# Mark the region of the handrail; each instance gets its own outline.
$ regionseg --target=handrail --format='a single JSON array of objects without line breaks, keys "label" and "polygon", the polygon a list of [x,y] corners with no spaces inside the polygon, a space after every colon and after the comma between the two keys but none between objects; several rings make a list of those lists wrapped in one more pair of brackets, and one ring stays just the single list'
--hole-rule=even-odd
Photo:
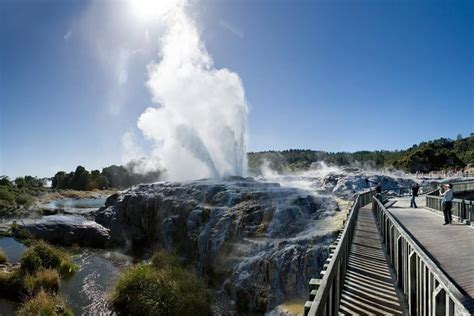
[{"label": "handrail", "polygon": [[474,190],[474,181],[472,180],[466,180],[468,181],[464,181],[454,182],[452,183],[454,192],[455,191],[465,191]]},{"label": "handrail", "polygon": [[343,229],[336,241],[335,244],[329,247],[330,253],[321,273],[321,279],[311,279],[310,284],[310,300],[305,303],[305,315],[334,315],[338,313],[340,303],[342,294],[342,289],[345,275],[352,241],[356,224],[358,212],[361,207],[370,203],[375,193],[374,189],[363,193],[358,194],[349,213]]},{"label": "handrail", "polygon": [[[412,190],[412,187],[410,186],[399,186],[401,187],[393,188],[392,188],[384,190],[384,192],[388,192],[392,191],[396,193],[398,192],[398,196],[410,195]],[[424,185],[419,187],[419,194],[430,194],[426,192],[433,192],[433,191],[436,187],[436,185]]]},{"label": "handrail", "polygon": [[[454,192],[455,191],[467,191],[474,190],[474,180],[463,180],[465,181],[453,182],[452,183]],[[425,193],[429,195],[434,193],[438,191],[437,185],[430,184],[432,185],[426,185],[420,186],[420,193],[423,194]],[[387,191],[391,191],[398,192],[398,195],[401,196],[405,193],[411,194],[411,187],[397,187],[399,188],[394,188],[386,190]]]},{"label": "handrail", "polygon": [[[454,198],[453,200],[452,211],[453,216],[461,222],[465,222],[467,224],[473,224],[474,220],[474,201],[470,200]],[[438,195],[439,190],[435,190],[426,195],[426,206],[429,210],[433,210],[441,212],[443,211],[442,201],[442,197]],[[469,181],[457,182],[452,183],[455,194],[461,192],[468,192],[474,190],[474,180]]]},{"label": "handrail", "polygon": [[376,216],[377,224],[388,254],[388,258],[394,269],[397,276],[397,281],[398,285],[403,292],[408,302],[409,308],[410,315],[470,315],[469,307],[465,306],[469,304],[469,299],[461,293],[445,274],[432,260],[412,238],[407,231],[384,206],[380,201],[375,198],[374,211]]},{"label": "handrail", "polygon": [[[461,222],[465,221],[467,225],[473,224],[474,220],[474,201],[470,200],[460,199],[453,199],[452,211],[452,215],[456,218]],[[444,211],[443,210],[442,203],[442,196],[428,195],[426,197],[426,208],[440,212]]]}]

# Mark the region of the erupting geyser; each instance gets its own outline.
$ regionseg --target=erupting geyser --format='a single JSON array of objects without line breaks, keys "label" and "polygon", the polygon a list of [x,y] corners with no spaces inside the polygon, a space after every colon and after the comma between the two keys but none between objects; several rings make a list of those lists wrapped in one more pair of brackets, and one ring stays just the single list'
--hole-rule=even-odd
[{"label": "erupting geyser", "polygon": [[246,133],[247,107],[243,85],[238,75],[226,69],[216,69],[213,64],[213,60],[207,51],[194,22],[186,13],[187,1],[166,1],[165,10],[157,10],[157,17],[165,26],[165,32],[161,40],[161,51],[159,63],[152,62],[148,67],[148,78],[147,85],[157,106],[147,108],[138,119],[138,127],[146,138],[153,141],[154,147],[151,158],[158,162],[161,167],[166,170],[165,176],[169,180],[184,180],[208,177],[218,178],[229,175],[245,175],[247,166],[246,155]]}]

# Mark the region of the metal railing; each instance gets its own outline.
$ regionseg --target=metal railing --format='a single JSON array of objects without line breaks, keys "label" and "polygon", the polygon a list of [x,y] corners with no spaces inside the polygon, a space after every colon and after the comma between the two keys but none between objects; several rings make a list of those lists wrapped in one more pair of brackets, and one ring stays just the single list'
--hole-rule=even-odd
[{"label": "metal railing", "polygon": [[[466,224],[470,225],[474,224],[474,201],[470,200],[460,199],[453,199],[452,208],[452,213],[453,217],[457,219],[461,222],[465,222]],[[428,195],[426,197],[426,207],[432,210],[443,212],[442,196]]]},{"label": "metal railing", "polygon": [[467,299],[429,257],[418,245],[404,228],[397,222],[393,216],[384,206],[381,202],[374,198],[374,210],[378,227],[388,255],[388,259],[394,269],[397,279],[397,284],[404,294],[407,300],[410,315],[471,315],[467,305]]},{"label": "metal railing", "polygon": [[474,190],[474,182],[472,179],[471,181],[453,182],[453,189],[455,192],[458,191],[469,191]]},{"label": "metal railing", "polygon": [[[388,193],[390,192],[394,192],[398,197],[402,196],[411,195],[412,193],[412,188],[407,186],[408,187],[403,187],[391,188],[384,191]],[[432,185],[427,185],[421,186],[420,185],[418,194],[426,194],[436,189],[436,184]]]},{"label": "metal railing", "polygon": [[320,279],[315,278],[310,280],[309,287],[310,294],[309,299],[305,304],[305,315],[334,315],[338,314],[339,307],[341,299],[347,265],[355,229],[357,216],[360,208],[372,202],[375,191],[372,190],[359,194],[356,198],[346,220],[345,220],[343,229],[339,235],[335,243],[329,247],[329,257],[326,261],[320,274]]},{"label": "metal railing", "polygon": [[[465,199],[460,199],[456,198],[453,199],[452,212],[453,217],[459,221],[464,222],[469,225],[474,225],[474,201]],[[431,210],[437,211],[443,213],[443,207],[442,198],[439,194],[439,190],[434,190],[426,195],[426,207]],[[455,195],[474,191],[474,181],[470,181],[456,182],[452,183]]]}]

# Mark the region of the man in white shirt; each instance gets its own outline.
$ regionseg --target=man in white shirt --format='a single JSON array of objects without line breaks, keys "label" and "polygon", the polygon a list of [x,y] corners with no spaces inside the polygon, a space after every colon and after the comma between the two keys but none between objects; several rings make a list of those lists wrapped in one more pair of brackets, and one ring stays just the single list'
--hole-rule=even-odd
[{"label": "man in white shirt", "polygon": [[452,188],[452,184],[448,184],[446,189],[446,186],[444,186],[445,190],[444,191],[440,190],[440,194],[443,198],[442,203],[445,222],[443,225],[451,224],[452,220],[452,213],[451,208],[452,210],[452,204],[454,197],[454,193]]}]

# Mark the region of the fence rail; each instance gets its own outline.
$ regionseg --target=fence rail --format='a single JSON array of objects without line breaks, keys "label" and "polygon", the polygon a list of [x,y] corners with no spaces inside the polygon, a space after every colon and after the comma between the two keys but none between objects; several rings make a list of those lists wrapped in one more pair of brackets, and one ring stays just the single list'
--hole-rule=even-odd
[{"label": "fence rail", "polygon": [[372,190],[359,194],[356,198],[345,222],[344,227],[334,245],[329,247],[330,254],[321,272],[321,279],[311,279],[309,285],[310,294],[309,299],[305,304],[305,315],[336,315],[338,312],[342,294],[342,290],[352,241],[353,239],[357,216],[360,208],[372,202],[375,191]]},{"label": "fence rail", "polygon": [[[464,222],[469,225],[474,225],[474,201],[465,199],[457,199],[453,199],[452,212],[453,217],[457,219],[461,222]],[[439,194],[439,190],[434,190],[426,195],[426,207],[432,210],[443,212],[442,198]],[[470,181],[456,182],[452,183],[455,194],[470,192],[474,191],[474,181]]]},{"label": "fence rail", "polygon": [[469,181],[455,182],[452,183],[453,187],[454,192],[459,191],[469,191],[474,190],[474,181],[472,180]]},{"label": "fence rail", "polygon": [[465,298],[457,288],[420,247],[414,241],[409,234],[387,210],[379,200],[375,199],[374,207],[377,223],[390,262],[394,268],[397,278],[397,284],[406,297],[411,315],[470,315],[470,312],[465,304]]},{"label": "fence rail", "polygon": [[[470,225],[474,224],[474,201],[470,200],[460,199],[454,199],[452,207],[452,215],[460,221]],[[438,196],[430,195],[426,195],[426,206],[427,208],[441,212],[443,211],[442,201],[442,197]]]},{"label": "fence rail", "polygon": [[[391,188],[384,191],[388,193],[392,192],[399,196],[411,195],[412,193],[412,188],[408,186],[404,187]],[[419,187],[419,194],[429,194],[429,192],[431,192],[436,189],[436,185],[425,185]]]}]

